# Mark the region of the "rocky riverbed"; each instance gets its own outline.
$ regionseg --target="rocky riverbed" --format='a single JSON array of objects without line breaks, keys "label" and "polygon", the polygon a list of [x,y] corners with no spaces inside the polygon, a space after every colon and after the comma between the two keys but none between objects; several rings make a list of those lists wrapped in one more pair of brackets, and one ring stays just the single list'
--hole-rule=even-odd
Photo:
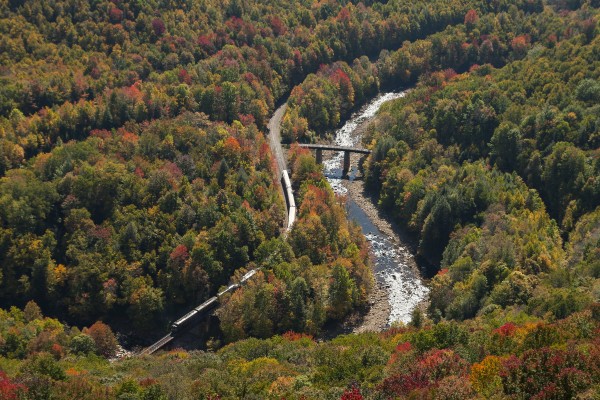
[{"label": "rocky riverbed", "polygon": [[[343,152],[327,158],[324,164],[325,175],[336,193],[348,196],[347,206],[348,216],[359,224],[371,246],[373,261],[373,270],[376,280],[376,285],[370,298],[371,308],[355,325],[354,332],[379,331],[396,322],[409,323],[413,310],[417,307],[424,307],[427,297],[428,289],[420,275],[413,253],[413,248],[400,229],[392,225],[386,217],[379,212],[373,200],[364,191],[363,182],[356,166],[356,159],[353,160],[353,168],[349,179],[342,179],[341,165],[343,157]],[[334,143],[341,146],[360,146],[363,132],[382,104],[390,100],[404,96],[404,92],[386,93],[377,97],[349,119],[343,127],[336,131]]]}]

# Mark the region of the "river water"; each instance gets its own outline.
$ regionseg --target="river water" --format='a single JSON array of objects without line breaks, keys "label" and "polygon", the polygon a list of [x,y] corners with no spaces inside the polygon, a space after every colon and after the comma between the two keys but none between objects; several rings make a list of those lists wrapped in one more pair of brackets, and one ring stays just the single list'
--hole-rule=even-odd
[{"label": "river water", "polygon": [[[392,238],[378,229],[376,225],[358,204],[348,197],[347,206],[348,218],[357,221],[371,246],[374,258],[374,271],[379,285],[387,290],[390,307],[390,314],[387,322],[390,325],[395,322],[409,323],[411,319],[411,314],[415,307],[427,297],[428,289],[424,284],[417,270],[413,254],[409,251],[409,247],[405,245],[397,238]],[[334,143],[341,146],[353,146],[362,147],[360,134],[356,127],[373,118],[383,103],[404,96],[406,92],[392,92],[379,95],[350,118],[341,128],[336,131]],[[343,153],[341,152],[324,162],[324,173],[333,189],[337,194],[348,194],[347,190],[342,179],[342,171]],[[357,172],[356,165],[349,174],[349,179],[354,179]]]}]

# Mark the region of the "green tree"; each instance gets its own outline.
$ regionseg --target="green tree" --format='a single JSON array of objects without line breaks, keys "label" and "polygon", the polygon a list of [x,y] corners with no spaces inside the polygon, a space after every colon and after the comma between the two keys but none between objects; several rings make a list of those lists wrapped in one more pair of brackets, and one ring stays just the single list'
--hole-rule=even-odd
[{"label": "green tree", "polygon": [[96,346],[94,341],[90,335],[84,334],[80,334],[71,338],[69,347],[71,352],[75,354],[82,355],[87,355],[91,353],[96,353]]},{"label": "green tree", "polygon": [[549,210],[561,220],[570,201],[579,197],[581,189],[585,181],[586,173],[585,167],[586,161],[585,153],[581,150],[568,143],[561,142],[555,145],[552,152],[546,160],[542,176],[545,189],[545,197],[548,202]]},{"label": "green tree", "polygon": [[354,297],[356,288],[355,283],[351,278],[346,268],[341,265],[337,264],[333,267],[331,281],[329,292],[329,316],[334,319],[341,320],[352,308],[354,304]]},{"label": "green tree", "polygon": [[503,123],[495,130],[490,142],[490,153],[492,161],[503,171],[513,171],[518,169],[517,161],[518,157],[521,152],[521,134],[518,128],[509,124]]}]

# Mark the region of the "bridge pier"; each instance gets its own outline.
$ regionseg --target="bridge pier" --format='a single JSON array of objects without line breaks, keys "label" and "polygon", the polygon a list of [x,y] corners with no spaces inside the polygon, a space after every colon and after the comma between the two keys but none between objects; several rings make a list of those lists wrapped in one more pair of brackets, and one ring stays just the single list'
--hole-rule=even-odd
[{"label": "bridge pier", "polygon": [[349,173],[350,169],[351,161],[351,153],[366,154],[370,154],[371,150],[346,146],[329,145],[317,144],[299,144],[299,146],[303,148],[314,149],[316,152],[316,162],[321,165],[323,161],[322,154],[323,150],[332,151],[340,151],[344,152],[343,167],[343,177],[347,177]]},{"label": "bridge pier", "polygon": [[348,175],[350,168],[350,152],[348,151],[344,151],[344,155],[343,168],[342,176],[345,177]]}]

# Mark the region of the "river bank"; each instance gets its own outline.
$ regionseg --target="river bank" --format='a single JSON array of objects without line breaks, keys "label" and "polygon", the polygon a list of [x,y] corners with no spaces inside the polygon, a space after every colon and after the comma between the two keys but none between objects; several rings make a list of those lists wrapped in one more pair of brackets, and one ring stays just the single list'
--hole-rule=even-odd
[{"label": "river bank", "polygon": [[[398,262],[405,267],[399,271],[409,275],[409,280],[420,279],[420,271],[414,256],[414,246],[398,226],[389,221],[389,217],[383,214],[375,205],[375,201],[371,195],[365,192],[362,177],[358,177],[358,179],[345,181],[344,185],[348,191],[348,198],[359,207],[378,230],[389,238],[395,248],[403,248],[407,250],[398,253]],[[391,302],[402,303],[406,300],[401,293],[390,293],[391,286],[382,275],[376,274],[376,283],[370,301],[371,306],[367,313],[363,316],[359,324],[352,331],[356,333],[371,331],[380,331],[397,321],[389,320],[399,313],[392,314]],[[407,313],[412,313],[413,308],[418,308],[425,313],[428,303],[426,296],[418,301],[412,301],[407,306],[401,322],[407,323],[409,321]],[[409,297],[414,294],[412,287],[402,288]],[[373,233],[366,238],[372,239]]]}]

